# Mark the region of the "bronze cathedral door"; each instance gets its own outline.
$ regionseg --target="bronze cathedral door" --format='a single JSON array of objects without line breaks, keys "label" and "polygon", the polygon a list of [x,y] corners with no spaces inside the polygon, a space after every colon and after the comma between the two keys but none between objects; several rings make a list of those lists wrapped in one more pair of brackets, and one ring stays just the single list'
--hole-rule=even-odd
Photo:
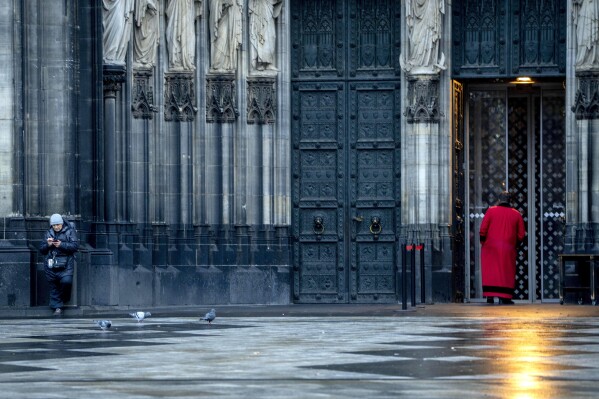
[{"label": "bronze cathedral door", "polygon": [[311,0],[291,2],[292,115],[291,120],[292,143],[293,265],[293,301],[303,303],[389,303],[397,301],[398,238],[400,227],[400,52],[400,2],[392,0]]}]

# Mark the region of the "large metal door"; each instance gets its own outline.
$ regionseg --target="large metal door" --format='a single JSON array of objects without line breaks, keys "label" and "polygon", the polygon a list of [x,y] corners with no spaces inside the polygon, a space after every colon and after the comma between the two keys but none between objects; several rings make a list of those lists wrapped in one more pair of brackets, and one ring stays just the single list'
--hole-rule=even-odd
[{"label": "large metal door", "polygon": [[294,274],[293,294],[295,301],[304,303],[393,302],[397,300],[396,284],[399,225],[400,150],[399,21],[399,3],[392,0],[359,0],[353,1],[313,0],[292,3],[292,101]]},{"label": "large metal door", "polygon": [[565,111],[564,90],[561,86],[537,85],[530,87],[497,87],[493,90],[487,85],[483,87],[469,86],[466,119],[468,139],[467,144],[467,207],[469,220],[468,229],[466,281],[467,299],[482,300],[482,287],[480,271],[480,252],[479,229],[485,210],[496,202],[496,193],[503,189],[507,189],[514,194],[516,208],[523,214],[528,235],[525,245],[519,247],[515,280],[514,299],[529,301],[557,300],[559,279],[556,255],[562,251],[563,245],[565,198]]}]

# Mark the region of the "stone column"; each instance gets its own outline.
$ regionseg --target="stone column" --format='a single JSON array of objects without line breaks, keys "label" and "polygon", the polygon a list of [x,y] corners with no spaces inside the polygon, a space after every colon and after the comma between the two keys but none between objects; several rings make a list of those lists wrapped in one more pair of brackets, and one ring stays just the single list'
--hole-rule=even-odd
[{"label": "stone column", "polygon": [[119,303],[118,280],[119,250],[119,234],[117,222],[117,193],[116,189],[117,179],[116,156],[117,109],[119,93],[126,78],[126,66],[122,64],[105,64],[103,66],[103,148],[104,154],[103,161],[104,207],[104,221],[94,225],[97,248],[103,248],[92,253],[88,268],[85,273],[94,279],[95,283],[84,303],[91,303],[93,297],[94,303],[105,305],[113,305]]},{"label": "stone column", "polygon": [[[569,217],[567,221],[567,228],[565,248],[568,252],[594,252],[599,251],[599,160],[597,156],[599,152],[599,69],[576,72],[577,89],[572,110],[575,116],[575,135],[569,135],[570,150],[568,154],[574,155],[569,164],[574,161],[574,170],[568,170],[575,173],[577,177],[577,187],[567,187],[575,192],[568,194],[569,201],[568,205],[576,207],[576,212],[570,212],[569,216],[576,215],[576,218]],[[575,198],[572,194],[576,194]]]},{"label": "stone column", "polygon": [[566,212],[566,231],[564,245],[564,252],[599,252],[599,160],[597,156],[599,149],[599,42],[596,33],[599,28],[599,8],[591,1],[568,2],[568,37],[567,60],[567,100],[572,112],[567,114],[566,148],[566,165],[567,169],[566,188],[567,207]]},{"label": "stone column", "polygon": [[234,183],[234,136],[239,125],[238,120],[239,115],[236,77],[233,72],[222,72],[217,74],[209,74],[206,78],[206,145],[208,152],[206,156],[207,171],[206,175],[207,189],[206,193],[208,197],[206,201],[206,222],[215,225],[228,225],[234,223],[233,206],[235,184]]},{"label": "stone column", "polygon": [[[401,239],[409,243],[424,243],[425,259],[425,289],[427,302],[438,300],[447,301],[451,296],[451,254],[450,249],[451,203],[450,188],[451,166],[451,132],[445,116],[452,114],[442,106],[449,107],[449,78],[442,73],[447,67],[444,52],[449,46],[450,31],[449,4],[444,0],[426,0],[421,2],[406,2],[404,6],[405,21],[400,62],[404,74],[402,95],[404,114],[402,126],[402,191],[401,198],[403,231]],[[417,270],[417,282],[421,280]]]},{"label": "stone column", "polygon": [[104,90],[104,177],[104,220],[108,222],[114,222],[116,218],[116,204],[117,203],[116,192],[116,105],[117,95],[126,79],[126,69],[125,65],[118,65],[104,64],[104,72],[103,76]]},{"label": "stone column", "polygon": [[[408,243],[425,243],[425,269],[427,301],[432,301],[432,295],[433,251],[440,251],[444,246],[440,235],[446,235],[447,231],[441,231],[442,226],[448,225],[449,219],[447,202],[449,202],[447,180],[443,173],[449,166],[441,151],[443,147],[443,138],[440,131],[439,88],[439,75],[411,75],[407,77],[408,87],[407,106],[404,113],[405,121],[402,148],[402,222],[404,228],[402,234]],[[439,264],[433,269],[440,269]]]},{"label": "stone column", "polygon": [[31,306],[31,294],[32,280],[36,277],[31,272],[31,263],[36,251],[28,248],[23,213],[25,192],[23,186],[23,180],[19,181],[16,177],[24,174],[24,157],[25,149],[17,132],[23,131],[24,118],[20,112],[27,114],[28,108],[24,112],[19,105],[19,90],[23,90],[23,72],[18,69],[13,61],[17,56],[17,45],[22,39],[16,33],[21,31],[23,22],[14,19],[22,13],[19,3],[9,4],[0,1],[0,6],[6,9],[6,13],[0,13],[0,34],[5,45],[4,51],[0,51],[0,62],[2,66],[0,74],[0,105],[0,171],[0,197],[0,227],[4,233],[0,237],[0,288],[0,307]]},{"label": "stone column", "polygon": [[3,199],[0,203],[0,215],[4,216],[23,212],[23,197],[22,182],[15,181],[14,176],[22,174],[24,167],[22,162],[24,149],[15,138],[15,131],[22,127],[22,117],[15,113],[17,101],[15,88],[19,88],[20,84],[23,80],[19,70],[14,68],[14,60],[17,56],[14,43],[21,39],[16,35],[14,16],[21,12],[16,4],[17,10],[13,10],[3,1],[2,6],[7,8],[7,12],[0,14],[0,34],[2,35],[5,48],[0,54],[0,62],[3,66],[0,76],[0,91],[3,95],[0,101],[0,144],[0,170],[9,172],[16,164],[18,168],[14,173],[0,173],[0,194]]}]

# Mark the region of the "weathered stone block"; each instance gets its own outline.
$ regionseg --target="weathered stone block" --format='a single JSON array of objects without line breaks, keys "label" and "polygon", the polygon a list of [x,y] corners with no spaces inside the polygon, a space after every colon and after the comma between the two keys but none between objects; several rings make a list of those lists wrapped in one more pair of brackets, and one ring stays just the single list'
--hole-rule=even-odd
[{"label": "weathered stone block", "polygon": [[0,307],[6,306],[11,307],[26,307],[31,305],[31,271],[30,267],[31,251],[28,247],[18,247],[7,243],[3,240],[0,240]]}]

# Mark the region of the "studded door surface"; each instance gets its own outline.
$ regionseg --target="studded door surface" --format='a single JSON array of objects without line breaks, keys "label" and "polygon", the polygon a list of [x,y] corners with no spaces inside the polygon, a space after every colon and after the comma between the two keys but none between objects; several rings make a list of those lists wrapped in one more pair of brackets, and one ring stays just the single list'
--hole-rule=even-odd
[{"label": "studded door surface", "polygon": [[400,157],[397,109],[399,102],[399,91],[391,84],[378,84],[375,89],[372,84],[351,84],[351,119],[356,119],[355,123],[351,123],[350,164],[351,168],[350,181],[350,209],[352,214],[351,233],[350,274],[350,301],[368,302],[373,301],[391,302],[396,299],[396,237],[400,226],[399,201]]},{"label": "studded door surface", "polygon": [[305,303],[393,302],[397,300],[396,283],[399,224],[400,150],[399,111],[399,3],[391,0],[362,0],[349,2],[326,0],[292,2],[292,118],[294,269],[293,300]]}]

